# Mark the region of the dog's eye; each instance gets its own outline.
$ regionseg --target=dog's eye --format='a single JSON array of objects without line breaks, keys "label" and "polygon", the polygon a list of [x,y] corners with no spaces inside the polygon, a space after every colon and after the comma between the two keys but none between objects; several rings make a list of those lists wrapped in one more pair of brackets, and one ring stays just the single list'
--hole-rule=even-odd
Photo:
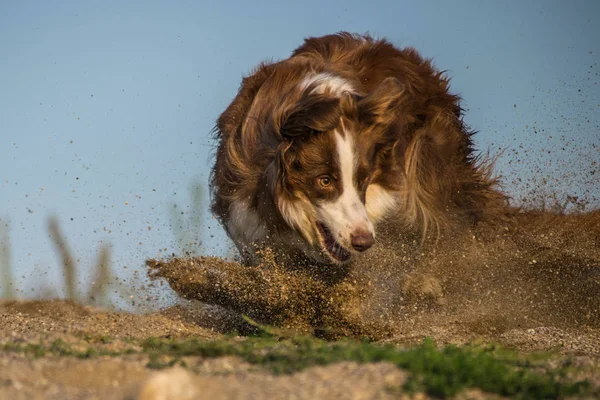
[{"label": "dog's eye", "polygon": [[331,185],[332,181],[330,177],[328,176],[324,176],[319,178],[319,183],[321,187],[328,187]]}]

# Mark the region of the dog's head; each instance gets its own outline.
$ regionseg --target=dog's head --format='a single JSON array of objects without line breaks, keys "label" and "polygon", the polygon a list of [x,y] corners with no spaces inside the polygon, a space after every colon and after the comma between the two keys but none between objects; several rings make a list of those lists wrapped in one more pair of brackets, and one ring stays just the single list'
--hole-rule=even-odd
[{"label": "dog's head", "polygon": [[266,170],[266,181],[278,210],[285,221],[301,238],[298,246],[310,257],[322,262],[338,264],[348,262],[354,253],[368,250],[375,242],[374,220],[381,215],[375,204],[367,205],[368,187],[381,177],[379,169],[382,149],[390,148],[394,138],[387,134],[397,121],[398,110],[402,107],[403,89],[396,79],[388,79],[366,97],[356,93],[344,81],[312,79],[294,87],[273,107],[266,130],[278,140],[273,159]]}]

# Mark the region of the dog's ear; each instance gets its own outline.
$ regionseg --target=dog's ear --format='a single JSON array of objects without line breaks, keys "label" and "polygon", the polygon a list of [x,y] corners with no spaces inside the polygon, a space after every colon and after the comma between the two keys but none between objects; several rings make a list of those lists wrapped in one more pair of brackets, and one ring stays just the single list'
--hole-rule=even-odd
[{"label": "dog's ear", "polygon": [[339,99],[329,97],[319,94],[310,94],[303,97],[298,101],[291,103],[281,105],[274,113],[274,129],[279,136],[285,140],[301,140],[314,134],[332,129],[338,124],[340,116]]},{"label": "dog's ear", "polygon": [[388,77],[381,82],[370,94],[362,98],[358,104],[359,114],[359,118],[362,123],[369,125],[375,125],[379,124],[386,125],[390,124],[398,119],[399,112],[405,104],[407,99],[404,86],[396,78]]},{"label": "dog's ear", "polygon": [[238,92],[234,99],[224,112],[219,116],[214,132],[218,139],[226,139],[240,132],[253,103],[256,99],[259,91],[265,82],[273,72],[278,64],[270,64],[265,62],[260,64],[251,75],[244,77],[241,84]]}]

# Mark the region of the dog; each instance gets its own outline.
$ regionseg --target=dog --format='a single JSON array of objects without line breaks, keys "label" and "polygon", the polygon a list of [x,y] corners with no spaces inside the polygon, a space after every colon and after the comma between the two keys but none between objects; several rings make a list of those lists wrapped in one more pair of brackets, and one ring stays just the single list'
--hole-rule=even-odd
[{"label": "dog", "polygon": [[386,39],[345,32],[318,37],[309,37],[284,60],[261,63],[242,80],[238,93],[218,119],[213,132],[217,142],[216,155],[210,178],[211,210],[239,251],[244,263],[258,263],[260,249],[269,248],[285,259],[303,259],[319,265],[344,265],[373,246],[382,223],[395,223],[425,239],[437,236],[447,227],[472,225],[484,218],[486,211],[505,199],[498,189],[499,180],[491,175],[491,164],[475,153],[472,137],[475,133],[465,125],[459,96],[449,92],[449,79],[413,48],[397,48]]}]

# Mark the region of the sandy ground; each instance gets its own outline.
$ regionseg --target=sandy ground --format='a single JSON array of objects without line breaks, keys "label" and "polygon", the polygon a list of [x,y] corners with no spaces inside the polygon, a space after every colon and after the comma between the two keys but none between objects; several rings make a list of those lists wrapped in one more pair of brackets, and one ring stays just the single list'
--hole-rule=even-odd
[{"label": "sandy ground", "polygon": [[[363,398],[376,399],[394,398],[385,388],[390,385],[400,386],[407,375],[391,364],[385,363],[364,365],[348,362],[325,367],[315,367],[290,376],[274,376],[235,358],[202,359],[197,357],[187,357],[186,363],[194,372],[178,367],[157,371],[146,368],[148,358],[139,354],[115,357],[109,356],[87,359],[68,357],[52,357],[32,358],[19,353],[0,352],[0,398],[21,399],[158,399],[292,398],[301,399],[336,398]],[[160,313],[141,315],[108,312],[63,301],[35,301],[31,302],[5,302],[0,307],[0,343],[50,343],[59,339],[76,348],[85,349],[91,346],[100,350],[117,351],[134,347],[128,339],[143,339],[149,337],[166,337],[173,338],[192,337],[215,338],[221,336],[213,330],[198,326],[198,314],[175,307]],[[108,343],[93,341],[106,335],[116,339]]]},{"label": "sandy ground", "polygon": [[[181,305],[154,313],[141,315],[109,312],[64,301],[0,302],[0,343],[51,343],[59,338],[75,348],[119,351],[136,346],[131,340],[152,337],[177,338],[187,337],[218,338],[231,329],[247,328],[236,313],[243,313],[261,322],[325,336],[368,336],[375,340],[407,345],[431,335],[439,344],[462,344],[472,341],[494,342],[525,351],[550,350],[569,355],[591,381],[600,385],[600,211],[566,217],[545,213],[518,215],[508,224],[473,232],[436,245],[435,250],[419,251],[410,240],[400,240],[389,232],[390,243],[381,242],[357,261],[353,268],[340,276],[316,271],[303,271],[267,262],[259,268],[243,267],[235,263],[207,257],[147,261],[153,279],[165,281],[184,298]],[[362,365],[348,363],[312,368],[293,375],[276,377],[234,358],[185,360],[196,373],[176,367],[158,372],[146,368],[147,358],[141,355],[109,356],[88,359],[45,357],[34,359],[15,352],[0,352],[0,398],[88,399],[229,398],[392,398],[386,386],[401,385],[407,374],[386,363]],[[172,397],[159,397],[170,390]],[[474,391],[471,397],[482,397]]]}]

